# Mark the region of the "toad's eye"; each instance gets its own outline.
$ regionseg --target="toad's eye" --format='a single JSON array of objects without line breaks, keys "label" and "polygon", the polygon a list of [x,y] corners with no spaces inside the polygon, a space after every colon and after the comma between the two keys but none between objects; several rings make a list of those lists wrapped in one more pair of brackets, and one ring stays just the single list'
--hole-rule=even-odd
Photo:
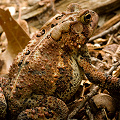
[{"label": "toad's eye", "polygon": [[80,20],[82,20],[80,21],[84,24],[88,24],[90,21],[91,15],[89,13],[85,13],[87,14],[82,15]]}]

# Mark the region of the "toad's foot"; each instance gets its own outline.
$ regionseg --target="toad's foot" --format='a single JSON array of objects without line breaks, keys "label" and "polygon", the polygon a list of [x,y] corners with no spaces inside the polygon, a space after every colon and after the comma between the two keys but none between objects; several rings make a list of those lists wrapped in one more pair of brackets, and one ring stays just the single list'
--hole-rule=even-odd
[{"label": "toad's foot", "polygon": [[[68,114],[68,109],[65,103],[61,100],[52,96],[48,96],[48,97],[40,95],[35,95],[31,98],[33,99],[28,99],[26,102],[26,104],[32,104],[34,102],[35,107],[31,107],[30,109],[26,109],[26,110],[21,112],[18,116],[17,120],[37,120],[35,119],[40,120],[38,119],[42,120],[40,119],[49,120],[47,119],[52,120],[60,120],[64,119],[62,120],[66,119],[66,118]],[[36,106],[40,106],[41,107],[36,107]]]},{"label": "toad's foot", "polygon": [[85,58],[80,55],[77,59],[79,66],[82,67],[86,75],[91,82],[98,85],[103,88],[108,90],[111,94],[112,95],[114,95],[119,96],[120,92],[120,79],[116,77],[112,77],[111,75],[104,74],[106,73],[98,72],[89,62],[88,63],[86,59],[85,61]]},{"label": "toad's foot", "polygon": [[54,120],[58,119],[59,120],[60,119],[58,114],[57,114],[52,110],[48,109],[50,108],[40,107],[36,107],[31,109],[26,109],[26,110],[20,113],[17,120],[36,120],[36,119],[40,120],[38,119],[42,120],[40,119],[47,120],[45,119],[49,120],[47,119]]}]

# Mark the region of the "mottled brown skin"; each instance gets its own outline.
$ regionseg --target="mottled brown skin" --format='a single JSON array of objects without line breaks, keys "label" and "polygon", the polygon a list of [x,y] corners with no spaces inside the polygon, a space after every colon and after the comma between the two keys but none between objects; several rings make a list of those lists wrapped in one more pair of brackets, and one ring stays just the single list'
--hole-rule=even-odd
[{"label": "mottled brown skin", "polygon": [[120,100],[120,78],[114,77],[113,77],[110,75],[104,74],[106,73],[99,72],[84,58],[80,55],[76,58],[78,62],[78,63],[83,69],[88,79],[93,83],[100,86],[101,88],[106,89],[109,91],[112,97],[115,97],[115,99]]},{"label": "mottled brown skin", "polygon": [[[10,69],[7,79],[1,79],[1,86],[4,94],[7,102],[7,113],[8,119],[13,120],[19,119],[17,120],[36,119],[67,119],[68,109],[65,103],[68,100],[73,96],[79,87],[82,79],[83,73],[82,69],[79,66],[77,62],[74,58],[80,55],[84,56],[88,61],[90,60],[87,48],[85,44],[88,40],[92,34],[97,24],[98,20],[98,15],[94,12],[90,10],[85,10],[80,8],[79,4],[71,4],[68,8],[67,12],[62,13],[57,15],[47,22],[41,29],[33,38],[23,51],[23,52],[19,53],[15,59]],[[0,99],[1,103],[0,109],[1,113],[0,116],[4,117],[6,113],[5,106],[6,108],[6,103],[3,94],[2,94]]]}]

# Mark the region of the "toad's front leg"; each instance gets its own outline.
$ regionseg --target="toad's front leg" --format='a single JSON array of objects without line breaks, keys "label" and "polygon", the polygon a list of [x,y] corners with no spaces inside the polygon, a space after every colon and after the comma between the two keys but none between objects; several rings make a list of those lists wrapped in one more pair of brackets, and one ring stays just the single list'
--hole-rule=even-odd
[{"label": "toad's front leg", "polygon": [[77,59],[77,61],[80,67],[82,67],[86,75],[91,82],[98,85],[103,88],[108,90],[111,94],[112,96],[116,96],[119,100],[118,96],[119,98],[120,90],[120,79],[116,77],[112,77],[111,75],[104,74],[106,73],[99,72],[88,62],[87,61],[85,58],[80,55],[79,55]]},{"label": "toad's front leg", "polygon": [[40,120],[38,119],[42,120],[40,119],[46,120],[50,119],[51,120],[65,120],[67,117],[68,113],[68,109],[65,103],[61,100],[55,97],[51,96],[35,95],[34,94],[31,98],[27,99],[24,105],[25,105],[27,109],[26,110],[21,112],[18,116],[18,119],[16,120],[37,120],[35,119]]},{"label": "toad's front leg", "polygon": [[80,49],[79,52],[80,52],[79,55],[82,55],[90,64],[91,62],[90,56],[87,45],[85,44],[83,44]]}]

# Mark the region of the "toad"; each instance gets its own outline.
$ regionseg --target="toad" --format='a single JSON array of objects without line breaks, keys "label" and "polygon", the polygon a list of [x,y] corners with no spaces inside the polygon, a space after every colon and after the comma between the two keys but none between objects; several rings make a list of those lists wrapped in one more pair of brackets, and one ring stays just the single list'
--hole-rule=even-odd
[{"label": "toad", "polygon": [[67,11],[60,14],[55,15],[54,17],[44,24],[40,31],[31,39],[29,43],[22,52],[18,54],[10,68],[9,73],[7,78],[1,78],[1,84],[0,82],[1,87],[0,92],[0,115],[1,119],[5,119],[6,116],[8,120],[25,120],[30,119],[28,120],[41,119],[51,119],[59,120],[66,119],[68,114],[68,108],[65,102],[70,99],[75,94],[79,87],[81,83],[84,74],[85,68],[84,61],[90,65],[90,58],[86,44],[89,39],[93,33],[97,25],[98,21],[98,15],[94,11],[86,9],[82,9],[78,4],[72,4],[68,6]]}]

